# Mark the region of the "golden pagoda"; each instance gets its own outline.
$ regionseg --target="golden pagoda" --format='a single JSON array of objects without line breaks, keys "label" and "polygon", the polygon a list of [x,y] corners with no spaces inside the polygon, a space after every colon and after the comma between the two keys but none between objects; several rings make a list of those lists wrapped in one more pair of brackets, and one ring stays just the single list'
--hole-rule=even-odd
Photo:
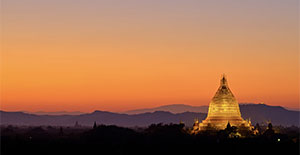
[{"label": "golden pagoda", "polygon": [[[241,116],[241,115],[238,102],[235,98],[228,86],[227,80],[225,76],[226,75],[223,75],[220,81],[220,86],[217,91],[215,95],[212,99],[209,105],[209,109],[208,113],[207,118],[200,123],[195,123],[194,125],[198,124],[197,125],[196,129],[201,130],[206,130],[213,129],[220,130],[225,129],[229,122],[231,126],[251,128],[251,124],[249,120],[249,122],[244,120]],[[195,125],[194,128],[195,130]]]}]

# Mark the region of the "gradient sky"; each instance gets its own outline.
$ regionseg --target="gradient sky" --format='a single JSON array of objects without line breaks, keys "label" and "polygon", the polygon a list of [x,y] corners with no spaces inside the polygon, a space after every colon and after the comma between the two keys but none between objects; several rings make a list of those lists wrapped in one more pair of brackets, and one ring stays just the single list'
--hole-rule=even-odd
[{"label": "gradient sky", "polygon": [[251,102],[256,103],[263,102],[270,105],[277,105],[299,109],[299,0],[293,0],[201,0],[91,0],[2,0],[1,11],[2,38],[1,45],[1,110],[14,111],[75,111],[90,112],[96,110],[123,111],[131,109],[151,107],[170,104],[208,105],[218,87],[221,74],[226,73],[230,87],[239,102]]}]

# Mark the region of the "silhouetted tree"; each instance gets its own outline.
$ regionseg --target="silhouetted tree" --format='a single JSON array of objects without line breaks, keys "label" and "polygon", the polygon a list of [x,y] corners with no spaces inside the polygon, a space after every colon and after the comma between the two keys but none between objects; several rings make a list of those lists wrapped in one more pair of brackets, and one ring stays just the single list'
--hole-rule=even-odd
[{"label": "silhouetted tree", "polygon": [[77,127],[79,126],[78,121],[76,121],[74,126]]},{"label": "silhouetted tree", "polygon": [[[86,128],[58,127],[48,130],[47,127],[12,127],[0,126],[1,132],[1,145],[0,154],[25,154],[38,155],[57,154],[59,149],[59,154],[70,154],[74,155],[81,154],[94,154],[100,151],[103,154],[141,154],[142,151],[144,155],[163,154],[199,154],[199,146],[201,146],[201,154],[228,154],[233,155],[242,152],[246,154],[257,154],[258,149],[260,154],[299,154],[299,127],[283,127],[270,138],[264,136],[260,136],[240,138],[234,138],[239,136],[240,131],[234,133],[236,126],[227,125],[226,129],[233,132],[226,136],[225,129],[216,134],[211,133],[215,131],[201,132],[196,135],[187,134],[183,124],[154,124],[146,128],[138,130],[111,125],[107,126],[98,124],[97,129]],[[269,126],[265,135],[276,127]],[[62,136],[58,135],[59,132],[65,134]],[[256,148],[254,149],[247,149],[249,148]]]},{"label": "silhouetted tree", "polygon": [[273,130],[272,128],[273,128],[272,124],[270,122],[268,125],[268,129]]},{"label": "silhouetted tree", "polygon": [[262,131],[261,132],[261,128],[259,124],[260,123],[256,123],[256,125],[254,129],[255,131],[256,129],[257,134],[260,135]]},{"label": "silhouetted tree", "polygon": [[60,126],[59,135],[63,135],[63,128],[61,127]]},{"label": "silhouetted tree", "polygon": [[269,123],[268,126],[267,130],[265,131],[263,135],[267,137],[268,138],[272,138],[273,137],[275,132],[274,133],[273,127],[271,123]]},{"label": "silhouetted tree", "polygon": [[229,122],[228,123],[226,128],[231,128],[231,126]]},{"label": "silhouetted tree", "polygon": [[28,133],[31,135],[40,135],[38,136],[46,134],[46,131],[41,127],[35,127],[31,129]]},{"label": "silhouetted tree", "polygon": [[93,129],[96,129],[97,127],[96,121],[95,120],[93,127]]},{"label": "silhouetted tree", "polygon": [[233,125],[232,127],[229,122],[228,123],[225,129],[226,133],[229,134],[236,131],[233,130],[236,129]]}]

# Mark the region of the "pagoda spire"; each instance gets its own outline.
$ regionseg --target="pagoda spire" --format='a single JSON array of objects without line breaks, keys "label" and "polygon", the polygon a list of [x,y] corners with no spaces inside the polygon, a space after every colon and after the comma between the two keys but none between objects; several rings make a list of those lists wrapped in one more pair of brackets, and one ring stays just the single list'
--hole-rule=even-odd
[{"label": "pagoda spire", "polygon": [[227,86],[227,81],[225,73],[224,74],[223,72],[222,77],[220,81],[220,86]]},{"label": "pagoda spire", "polygon": [[227,98],[234,99],[234,95],[233,94],[229,88],[226,76],[225,74],[222,74],[222,76],[220,80],[220,85],[214,97],[213,96],[213,101],[214,99]]}]

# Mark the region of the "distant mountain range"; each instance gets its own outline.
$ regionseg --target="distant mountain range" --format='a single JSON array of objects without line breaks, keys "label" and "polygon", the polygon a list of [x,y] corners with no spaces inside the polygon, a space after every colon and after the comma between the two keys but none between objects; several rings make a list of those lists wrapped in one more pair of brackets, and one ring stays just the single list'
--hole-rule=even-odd
[{"label": "distant mountain range", "polygon": [[171,104],[173,105],[168,105],[156,107],[154,108],[140,109],[132,110],[124,112],[124,113],[129,114],[139,114],[148,112],[163,111],[167,111],[175,114],[179,113],[188,112],[207,113],[208,111],[208,106],[193,106],[181,104]]},{"label": "distant mountain range", "polygon": [[[145,109],[129,111],[123,114],[119,113],[115,113],[102,111],[95,111],[91,113],[75,115],[42,115],[30,114],[22,112],[10,112],[0,111],[1,120],[0,123],[2,125],[43,125],[66,126],[71,126],[75,125],[76,120],[80,125],[88,126],[92,126],[95,120],[98,124],[115,125],[129,127],[137,126],[142,127],[147,126],[154,123],[179,123],[180,121],[184,122],[188,126],[192,126],[195,118],[198,118],[200,121],[206,118],[207,106],[196,107],[185,105],[179,104],[181,105],[169,105],[155,108],[151,109]],[[291,111],[279,106],[270,106],[263,104],[241,104],[240,107],[241,112],[244,119],[251,118],[252,124],[259,123],[266,123],[266,121],[271,121],[273,125],[280,125],[287,126],[294,125],[299,126],[299,111]]]},{"label": "distant mountain range", "polygon": [[[123,113],[130,114],[139,114],[148,112],[163,111],[167,111],[175,114],[179,113],[188,112],[207,113],[208,111],[208,106],[193,106],[182,104],[172,104],[170,105],[166,105],[153,108],[139,109],[131,110],[123,112]],[[264,105],[266,104],[262,104],[246,103],[240,103],[240,108],[244,108],[244,106],[249,105]],[[299,111],[299,110],[291,108],[283,108],[290,111]],[[274,107],[276,107],[275,105]]]},{"label": "distant mountain range", "polygon": [[28,112],[24,111],[24,113],[28,113],[40,115],[76,115],[85,114],[82,112],[78,111],[74,111],[70,112],[64,111],[50,112],[39,111],[37,112]]}]

